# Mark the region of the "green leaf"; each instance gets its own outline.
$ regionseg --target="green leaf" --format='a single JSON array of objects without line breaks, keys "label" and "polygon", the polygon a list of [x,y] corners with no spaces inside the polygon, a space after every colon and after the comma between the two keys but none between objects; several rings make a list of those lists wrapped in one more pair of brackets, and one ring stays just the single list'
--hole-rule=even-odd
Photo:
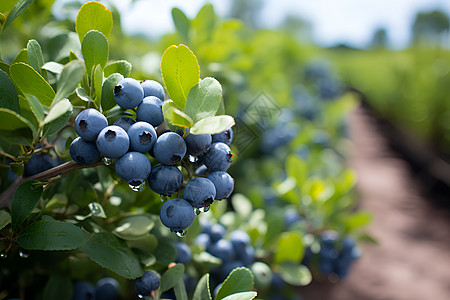
[{"label": "green leaf", "polygon": [[234,194],[231,200],[232,204],[235,209],[236,213],[242,217],[244,219],[248,218],[251,213],[253,210],[253,206],[251,200],[249,199],[244,195],[240,193],[235,193],[237,194]]},{"label": "green leaf", "polygon": [[150,251],[152,252],[157,248],[158,244],[158,240],[155,235],[151,234],[146,234],[146,235],[135,239],[129,240],[126,241],[127,244],[129,248],[133,248],[148,252]]},{"label": "green leaf", "polygon": [[312,276],[311,273],[307,267],[303,265],[297,264],[286,263],[281,265],[280,274],[283,280],[287,283],[296,286],[305,286],[309,284],[312,280]]},{"label": "green leaf", "polygon": [[61,274],[52,274],[46,284],[43,291],[43,299],[47,299],[51,300],[55,299],[62,300],[68,300],[72,299],[73,290],[72,283],[69,277],[65,276]]},{"label": "green leaf", "polygon": [[189,300],[186,289],[183,279],[181,279],[175,284],[174,289],[175,296],[177,300]]},{"label": "green leaf", "polygon": [[76,18],[75,29],[78,35],[81,42],[85,36],[89,31],[94,30],[101,32],[104,36],[108,37],[111,32],[113,24],[113,20],[112,15],[110,10],[102,4],[96,1],[92,1],[83,5],[80,9]]},{"label": "green leaf", "polygon": [[370,212],[366,211],[358,211],[345,218],[344,222],[347,232],[351,232],[355,230],[356,229],[366,226],[372,222],[373,220],[373,216]]},{"label": "green leaf", "polygon": [[33,95],[45,106],[50,106],[55,96],[55,92],[45,79],[30,66],[26,64],[22,63],[13,63],[10,68],[10,74],[17,87],[25,94],[29,94]]},{"label": "green leaf", "polygon": [[214,116],[219,108],[220,104],[222,100],[222,88],[220,84],[215,78],[207,77],[199,82],[198,84],[191,88],[187,97],[186,104],[184,112],[192,118],[194,122],[198,121],[205,118]]},{"label": "green leaf", "polygon": [[101,98],[103,79],[103,71],[101,66],[99,65],[97,65],[94,70],[93,81],[94,89],[95,93],[95,97],[94,101],[96,105],[96,107],[100,108],[101,104]]},{"label": "green leaf", "polygon": [[50,110],[48,114],[45,118],[43,122],[44,128],[43,126],[43,131],[42,135],[45,136],[54,134],[60,130],[66,125],[72,114],[73,110],[73,106],[68,99],[63,99],[54,105]]},{"label": "green leaf", "polygon": [[2,27],[6,20],[6,16],[4,14],[0,13],[0,30],[1,32],[1,27]]},{"label": "green leaf", "polygon": [[297,183],[298,186],[302,186],[304,183],[307,177],[307,164],[301,158],[294,154],[292,154],[287,157],[286,164],[286,171],[288,176],[294,178]]},{"label": "green leaf", "polygon": [[[9,77],[9,73],[10,65],[6,63],[0,59],[0,70],[1,70],[7,74]],[[0,29],[1,31],[1,27]]]},{"label": "green leaf", "polygon": [[162,239],[161,241],[161,238],[158,242],[158,246],[153,253],[155,256],[158,262],[159,263],[163,265],[167,265],[176,260],[177,256],[177,251],[175,247],[172,242]]},{"label": "green leaf", "polygon": [[17,113],[20,114],[20,108],[19,101],[14,85],[12,81],[7,74],[7,73],[2,70],[0,70],[0,107],[8,109]]},{"label": "green leaf", "polygon": [[130,216],[123,219],[119,224],[119,226],[114,229],[113,233],[119,237],[126,240],[138,239],[148,234],[155,224],[152,218],[144,215],[138,215],[134,216]]},{"label": "green leaf", "polygon": [[84,88],[80,87],[77,87],[75,91],[78,97],[79,98],[83,101],[88,102],[93,102],[93,99],[89,96]]},{"label": "green leaf", "polygon": [[17,240],[18,245],[26,249],[37,250],[69,250],[76,249],[86,241],[89,235],[79,227],[75,225],[58,221],[40,220],[28,226],[22,231]]},{"label": "green leaf", "polygon": [[0,134],[1,138],[10,143],[31,146],[34,140],[34,128],[32,124],[27,120],[13,111],[6,109],[0,108]]},{"label": "green leaf", "polygon": [[84,65],[81,61],[75,60],[66,64],[61,72],[59,79],[57,83],[57,91],[55,97],[53,101],[52,106],[60,101],[65,98],[68,98],[70,94],[72,94],[82,79],[84,75],[85,71]]},{"label": "green leaf", "polygon": [[44,64],[44,60],[42,52],[40,45],[36,40],[33,39],[28,41],[27,47],[28,55],[28,64],[33,67],[34,70],[42,75],[41,68]]},{"label": "green leaf", "polygon": [[173,101],[165,101],[162,108],[164,117],[166,121],[170,124],[177,126],[185,127],[189,128],[192,127],[193,123],[192,119],[186,114],[179,109],[178,108]]},{"label": "green leaf", "polygon": [[189,40],[190,21],[189,20],[186,16],[181,10],[177,8],[173,8],[172,11],[172,16],[175,27],[185,42],[188,42]]},{"label": "green leaf", "polygon": [[31,180],[23,183],[18,187],[13,196],[11,203],[11,210],[12,230],[16,231],[32,211],[34,209],[35,209],[41,198],[43,191],[42,185],[37,185],[39,182],[35,180]]},{"label": "green leaf", "polygon": [[181,279],[185,269],[184,264],[180,263],[179,263],[174,266],[170,268],[165,272],[164,273],[161,278],[161,284],[160,288],[161,292],[167,291],[168,290],[174,287],[177,282]]},{"label": "green leaf", "polygon": [[36,129],[40,127],[37,119],[29,104],[29,103],[26,97],[31,95],[24,94],[24,97],[23,95],[19,95],[19,101],[21,113],[22,118],[23,117],[31,123],[34,134],[36,137],[37,131]]},{"label": "green leaf", "polygon": [[6,211],[4,210],[0,210],[0,230],[1,230],[9,224],[11,223],[11,218],[10,214]]},{"label": "green leaf", "polygon": [[[108,77],[103,83],[101,94],[101,106],[103,110],[103,111],[107,111],[114,107],[116,104],[114,97],[114,88],[118,83],[118,82],[124,78],[125,77],[121,74],[117,73],[114,73],[108,76]],[[105,71],[106,73],[106,68]]]},{"label": "green leaf", "polygon": [[14,6],[13,8],[7,17],[5,22],[3,28],[4,29],[20,15],[35,1],[33,0],[19,0]]},{"label": "green leaf", "polygon": [[224,298],[222,299],[225,300],[249,300],[253,299],[257,296],[257,292],[251,291],[250,292],[246,292],[236,293],[231,295]]},{"label": "green leaf", "polygon": [[94,30],[90,30],[84,37],[81,46],[83,56],[85,61],[86,69],[87,73],[90,75],[94,66],[100,65],[103,69],[105,67],[108,60],[109,50],[108,42],[106,37],[101,32]]},{"label": "green leaf", "polygon": [[132,69],[132,64],[125,60],[119,60],[111,63],[107,65],[104,69],[104,76],[107,77],[115,73],[119,73],[123,75],[123,77],[129,77],[130,74]]},{"label": "green leaf", "polygon": [[287,232],[283,233],[278,241],[277,246],[277,251],[275,251],[275,257],[274,259],[276,263],[291,262],[300,262],[303,257],[304,253],[304,247],[301,233],[297,231]]},{"label": "green leaf", "polygon": [[54,74],[60,74],[62,71],[64,67],[64,65],[53,61],[49,62],[48,62],[43,65],[42,68],[43,69],[50,72]]},{"label": "green leaf", "polygon": [[216,134],[227,130],[232,127],[235,123],[233,117],[226,115],[222,115],[216,116],[206,118],[199,121],[194,124],[191,129],[189,133],[196,134]]},{"label": "green leaf", "polygon": [[215,298],[217,300],[219,300],[236,293],[251,291],[254,287],[254,280],[253,275],[249,269],[241,267],[233,270],[228,276],[225,281],[224,281]]},{"label": "green leaf", "polygon": [[99,233],[91,234],[91,237],[79,248],[88,255],[90,259],[94,261],[101,266],[110,270],[127,279],[134,279],[143,275],[143,271],[136,255],[122,242],[110,233],[103,232]]},{"label": "green leaf", "polygon": [[161,63],[161,71],[164,83],[166,87],[170,97],[174,102],[178,106],[184,111],[187,96],[191,88],[199,82],[200,76],[200,72],[197,59],[192,51],[186,46],[181,43],[178,47],[174,45],[166,49],[163,55]]},{"label": "green leaf", "polygon": [[21,49],[13,61],[13,63],[17,63],[21,62],[27,64],[29,59],[28,56],[28,51],[25,47],[24,49]]},{"label": "green leaf", "polygon": [[212,300],[211,294],[210,292],[209,277],[209,273],[206,273],[206,274],[202,276],[198,282],[194,291],[193,297],[192,300]]}]

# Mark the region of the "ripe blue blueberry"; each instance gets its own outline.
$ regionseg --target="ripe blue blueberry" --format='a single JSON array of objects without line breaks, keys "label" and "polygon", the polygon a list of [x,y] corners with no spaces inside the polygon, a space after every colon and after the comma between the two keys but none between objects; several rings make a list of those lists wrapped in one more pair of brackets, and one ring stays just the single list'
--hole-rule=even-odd
[{"label": "ripe blue blueberry", "polygon": [[223,263],[230,262],[234,259],[234,250],[232,245],[229,241],[224,239],[220,239],[215,243],[212,244],[208,247],[207,252],[216,257],[221,259]]},{"label": "ripe blue blueberry", "polygon": [[130,150],[139,152],[144,153],[148,152],[153,146],[157,139],[157,135],[155,130],[153,126],[146,122],[137,122],[130,126],[127,132],[130,140]]},{"label": "ripe blue blueberry", "polygon": [[191,248],[190,250],[189,246],[182,242],[178,242],[174,244],[176,248],[178,253],[177,258],[175,262],[178,263],[188,264],[191,260],[192,256]]},{"label": "ripe blue blueberry", "polygon": [[232,160],[232,156],[233,156],[229,147],[226,143],[218,142],[212,144],[210,148],[206,153],[203,158],[203,162],[207,168],[211,171],[226,171],[230,167]]},{"label": "ripe blue blueberry", "polygon": [[95,294],[95,300],[115,300],[119,299],[120,293],[120,286],[117,280],[111,277],[106,277],[99,280],[96,285]]},{"label": "ripe blue blueberry", "polygon": [[295,224],[296,223],[302,220],[302,218],[298,213],[296,209],[290,208],[291,209],[287,209],[284,213],[284,222],[286,227],[288,228]]},{"label": "ripe blue blueberry", "polygon": [[160,163],[167,165],[174,165],[180,162],[186,153],[186,144],[181,136],[173,132],[167,132],[158,137],[157,141],[154,145],[153,150],[155,157]]},{"label": "ripe blue blueberry", "polygon": [[128,131],[129,127],[135,123],[137,122],[133,119],[129,117],[125,117],[123,116],[119,118],[113,125],[119,126],[120,127],[126,131]]},{"label": "ripe blue blueberry", "polygon": [[57,161],[54,159],[48,154],[40,152],[33,154],[32,156],[24,166],[24,174],[23,172],[24,177],[31,176],[45,171],[57,166]]},{"label": "ripe blue blueberry", "polygon": [[99,133],[96,143],[98,149],[105,157],[112,158],[118,158],[125,154],[129,149],[130,143],[129,138],[127,132],[120,127],[115,125],[110,126],[106,127]]},{"label": "ripe blue blueberry", "polygon": [[160,218],[162,223],[172,231],[177,232],[183,232],[186,228],[190,226],[194,220],[195,214],[193,207],[186,201],[182,199],[176,198],[169,200],[163,204],[160,210]]},{"label": "ripe blue blueberry", "polygon": [[95,288],[91,283],[84,281],[76,281],[73,285],[73,289],[72,300],[79,300],[94,299],[95,295]]},{"label": "ripe blue blueberry", "polygon": [[160,99],[154,96],[149,96],[144,98],[142,102],[138,107],[136,111],[136,119],[139,121],[144,121],[156,127],[162,124],[164,120],[162,109],[162,103]]},{"label": "ripe blue blueberry", "polygon": [[144,91],[142,87],[138,81],[132,78],[123,78],[114,88],[114,98],[117,104],[121,107],[125,109],[131,109],[136,107],[142,103],[144,96]]},{"label": "ripe blue blueberry", "polygon": [[154,273],[150,271],[145,271],[143,275],[135,280],[134,283],[134,288],[137,294],[141,296],[150,296],[151,291],[154,291],[158,289],[160,285],[160,280],[159,276]]},{"label": "ripe blue blueberry", "polygon": [[97,148],[96,144],[93,142],[89,142],[84,140],[80,137],[75,138],[70,145],[69,153],[73,160],[79,164],[84,165],[89,165],[94,163],[98,161],[100,157],[100,153]]},{"label": "ripe blue blueberry", "polygon": [[148,179],[149,187],[156,193],[162,195],[169,196],[174,193],[178,191],[182,187],[183,181],[183,177],[181,171],[177,168],[173,166],[158,165],[154,168],[153,168]]},{"label": "ripe blue blueberry", "polygon": [[246,245],[247,247],[250,243],[250,239],[249,235],[245,232],[241,230],[236,230],[232,232],[231,233],[229,239],[236,253],[244,252]]},{"label": "ripe blue blueberry", "polygon": [[249,266],[253,263],[255,255],[255,251],[253,247],[254,246],[249,245],[242,249],[244,250],[236,253],[236,254],[238,258],[245,266]]},{"label": "ripe blue blueberry", "polygon": [[223,263],[220,267],[220,278],[226,278],[230,272],[237,268],[246,266],[239,260],[233,260],[235,261],[231,261]]},{"label": "ripe blue blueberry", "polygon": [[217,171],[209,174],[207,178],[212,181],[216,189],[216,195],[215,200],[219,200],[227,198],[230,196],[234,189],[234,179],[227,173],[223,171]]},{"label": "ripe blue blueberry", "polygon": [[209,207],[212,203],[216,195],[216,190],[214,184],[210,180],[206,178],[199,177],[191,180],[187,183],[184,192],[184,199],[190,203],[193,207],[200,208]]},{"label": "ripe blue blueberry", "polygon": [[90,108],[82,111],[76,117],[74,126],[75,130],[80,137],[87,141],[95,141],[100,131],[107,126],[108,126],[108,122],[105,116],[95,109]]},{"label": "ripe blue blueberry", "polygon": [[195,239],[195,243],[203,248],[203,250],[206,250],[209,246],[211,243],[210,236],[206,233],[200,233]]},{"label": "ripe blue blueberry", "polygon": [[145,80],[140,82],[141,85],[144,91],[144,97],[153,96],[157,97],[158,98],[162,101],[164,101],[165,96],[165,92],[163,87],[159,82],[152,80]]},{"label": "ripe blue blueberry", "polygon": [[151,171],[151,164],[148,158],[143,154],[139,152],[128,152],[118,159],[115,166],[116,171],[118,176],[122,179],[126,181],[131,185],[135,186],[139,186],[149,175]]},{"label": "ripe blue blueberry", "polygon": [[185,140],[187,148],[187,152],[189,155],[196,156],[203,154],[206,150],[208,150],[211,145],[212,139],[210,134],[202,134],[198,135],[188,134],[185,138]]},{"label": "ripe blue blueberry", "polygon": [[214,224],[210,227],[209,234],[212,242],[214,243],[223,238],[225,238],[224,237],[226,233],[226,228],[222,225],[217,223],[215,224]]},{"label": "ripe blue blueberry", "polygon": [[213,143],[220,142],[227,143],[225,144],[230,145],[233,139],[233,135],[234,135],[232,128],[220,133],[212,135],[212,141]]}]

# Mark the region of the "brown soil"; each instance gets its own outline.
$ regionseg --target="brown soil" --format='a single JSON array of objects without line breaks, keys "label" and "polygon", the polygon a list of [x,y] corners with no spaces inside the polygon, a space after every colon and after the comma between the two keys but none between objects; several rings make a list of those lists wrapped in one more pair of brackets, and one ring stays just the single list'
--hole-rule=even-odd
[{"label": "brown soil", "polygon": [[[357,187],[360,197],[360,208],[372,212],[375,218],[368,231],[378,240],[379,245],[363,245],[363,256],[354,263],[350,276],[336,283],[322,282],[315,282],[309,286],[301,289],[301,295],[306,300],[351,300],[355,299],[370,300],[450,300],[450,210],[436,205],[430,195],[423,195],[427,188],[414,174],[409,164],[390,148],[382,128],[378,126],[372,114],[360,105],[350,116],[350,126],[353,148],[350,165],[358,175]],[[447,193],[447,200],[450,201],[450,197]]]}]

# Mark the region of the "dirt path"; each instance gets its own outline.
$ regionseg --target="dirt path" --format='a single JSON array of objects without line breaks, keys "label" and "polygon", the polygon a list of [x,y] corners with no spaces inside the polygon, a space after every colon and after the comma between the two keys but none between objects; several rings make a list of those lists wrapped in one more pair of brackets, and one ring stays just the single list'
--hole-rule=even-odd
[{"label": "dirt path", "polygon": [[358,178],[357,188],[360,195],[360,208],[371,211],[374,215],[374,221],[368,230],[381,244],[377,246],[369,245],[363,246],[363,257],[355,263],[349,277],[335,284],[327,283],[316,283],[302,291],[303,298],[307,300],[351,300],[355,299],[370,300],[450,300],[450,210],[437,207],[422,195],[422,186],[414,177],[407,163],[401,159],[391,150],[371,115],[363,108],[359,107],[350,115],[350,124],[351,134],[354,144],[350,165],[357,172]]}]

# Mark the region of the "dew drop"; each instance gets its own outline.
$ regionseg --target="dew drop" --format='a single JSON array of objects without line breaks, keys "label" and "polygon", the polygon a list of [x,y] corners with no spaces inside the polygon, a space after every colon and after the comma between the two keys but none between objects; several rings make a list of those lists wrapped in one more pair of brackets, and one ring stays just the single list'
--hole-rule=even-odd
[{"label": "dew drop", "polygon": [[196,208],[194,208],[194,211],[196,215],[199,215],[201,213],[200,209]]},{"label": "dew drop", "polygon": [[28,258],[30,254],[30,253],[24,250],[20,250],[19,252],[19,256],[22,258]]},{"label": "dew drop", "polygon": [[162,194],[159,195],[160,197],[161,202],[165,202],[166,200],[166,196]]},{"label": "dew drop", "polygon": [[5,253],[0,253],[0,258],[7,258],[7,254]]},{"label": "dew drop", "polygon": [[130,183],[129,186],[132,191],[138,192],[142,190],[143,190],[143,189],[145,185],[145,181],[142,181],[139,185],[135,185]]},{"label": "dew drop", "polygon": [[105,157],[103,157],[102,160],[105,165],[111,165],[112,163],[112,159]]},{"label": "dew drop", "polygon": [[199,209],[201,213],[202,211],[204,213],[209,211],[210,210],[210,206],[208,205],[209,206],[204,206]]},{"label": "dew drop", "polygon": [[181,231],[177,231],[176,234],[177,236],[181,238],[181,237],[185,237],[187,232],[185,231],[187,230],[179,230]]},{"label": "dew drop", "polygon": [[189,154],[188,158],[191,163],[193,163],[197,161],[198,161],[198,157],[190,155]]},{"label": "dew drop", "polygon": [[145,298],[144,297],[143,295],[139,294],[138,293],[138,297],[141,299]]}]

